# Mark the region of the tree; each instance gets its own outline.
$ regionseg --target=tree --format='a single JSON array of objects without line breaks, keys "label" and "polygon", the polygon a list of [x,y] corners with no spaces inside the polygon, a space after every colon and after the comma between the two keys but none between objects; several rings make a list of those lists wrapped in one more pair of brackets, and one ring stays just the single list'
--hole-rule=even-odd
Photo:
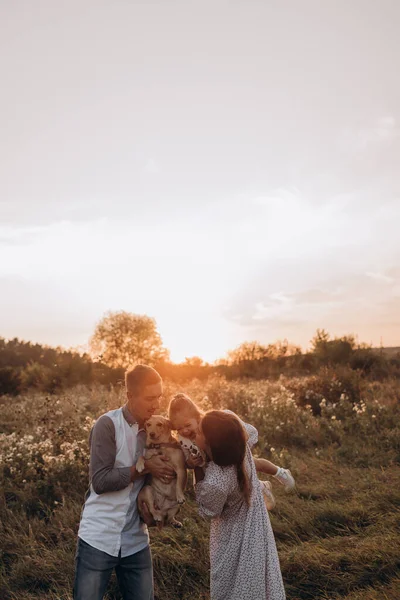
[{"label": "tree", "polygon": [[295,355],[301,354],[301,348],[291,344],[285,339],[265,346],[256,341],[244,342],[233,350],[228,352],[228,363],[235,364],[252,361],[258,361],[275,360]]},{"label": "tree", "polygon": [[8,394],[16,396],[20,393],[21,389],[21,382],[18,371],[12,367],[8,366],[4,367],[0,367],[0,396]]},{"label": "tree", "polygon": [[169,358],[168,352],[163,346],[161,338],[158,332],[155,320],[145,315],[139,315],[123,311],[114,312],[108,311],[97,324],[94,333],[90,339],[89,346],[92,355],[111,367],[125,369],[135,363],[143,363],[154,365]]},{"label": "tree", "polygon": [[323,329],[317,329],[316,334],[312,340],[312,351],[321,364],[347,364],[356,348],[356,343],[353,335],[349,335],[340,337],[336,337],[332,340],[327,332]]},{"label": "tree", "polygon": [[205,363],[202,358],[201,358],[197,356],[192,356],[194,357],[185,357],[184,365],[190,367],[196,368],[200,368],[204,366],[206,364]]},{"label": "tree", "polygon": [[316,353],[321,353],[325,352],[327,345],[329,341],[330,337],[329,333],[322,329],[318,329],[315,335],[311,341],[312,348],[312,352]]},{"label": "tree", "polygon": [[244,362],[253,361],[258,361],[262,360],[268,356],[268,348],[262,345],[256,341],[250,342],[244,342],[237,347],[233,350],[228,352],[228,363],[232,364],[236,364]]}]

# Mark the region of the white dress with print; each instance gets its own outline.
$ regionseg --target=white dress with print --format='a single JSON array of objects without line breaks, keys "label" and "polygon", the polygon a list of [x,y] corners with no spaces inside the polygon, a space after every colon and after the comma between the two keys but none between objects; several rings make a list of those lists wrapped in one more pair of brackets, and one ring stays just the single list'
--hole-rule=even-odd
[{"label": "white dress with print", "polygon": [[253,426],[243,423],[249,437],[246,450],[245,465],[252,488],[249,508],[240,491],[237,480],[236,466],[220,467],[213,462],[208,463],[203,481],[196,484],[196,497],[199,507],[199,512],[202,516],[211,518],[210,536],[211,592],[211,600],[285,600],[285,593],[275,541],[268,513],[265,507],[262,491],[251,452],[251,448],[258,440],[258,432]]}]

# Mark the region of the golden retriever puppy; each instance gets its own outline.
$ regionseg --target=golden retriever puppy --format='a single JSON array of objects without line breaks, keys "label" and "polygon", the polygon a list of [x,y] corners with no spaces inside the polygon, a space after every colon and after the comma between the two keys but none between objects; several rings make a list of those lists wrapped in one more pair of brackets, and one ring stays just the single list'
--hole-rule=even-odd
[{"label": "golden retriever puppy", "polygon": [[171,433],[171,425],[169,419],[155,414],[147,420],[145,425],[146,435],[146,446],[144,456],[139,458],[136,468],[139,473],[143,471],[145,465],[144,461],[149,459],[156,454],[163,454],[169,458],[169,463],[175,471],[176,477],[169,481],[153,476],[149,476],[149,483],[146,482],[138,497],[138,507],[144,501],[157,524],[173,523],[181,504],[185,502],[184,492],[187,476],[184,455],[179,445]]}]

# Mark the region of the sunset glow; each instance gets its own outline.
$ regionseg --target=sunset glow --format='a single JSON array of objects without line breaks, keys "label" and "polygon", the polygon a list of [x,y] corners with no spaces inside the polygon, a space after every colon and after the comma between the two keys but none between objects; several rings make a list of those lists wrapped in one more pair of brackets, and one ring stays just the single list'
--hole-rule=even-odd
[{"label": "sunset glow", "polygon": [[[246,339],[269,343],[285,338],[305,348],[319,326],[336,336],[355,332],[360,340],[376,345],[400,345],[400,244],[399,227],[400,85],[393,58],[400,49],[396,21],[377,5],[366,8],[363,21],[343,3],[314,5],[310,21],[300,3],[237,3],[229,7],[229,28],[225,4],[179,4],[179,22],[166,4],[158,6],[156,22],[151,4],[85,3],[85,11],[72,2],[68,9],[46,0],[40,13],[26,6],[23,20],[18,5],[9,8],[1,41],[5,91],[0,100],[0,216],[0,335],[69,347],[85,347],[98,319],[108,310],[124,310],[153,317],[174,361],[195,355],[212,362]],[[376,29],[385,30],[385,44],[376,43]]]}]

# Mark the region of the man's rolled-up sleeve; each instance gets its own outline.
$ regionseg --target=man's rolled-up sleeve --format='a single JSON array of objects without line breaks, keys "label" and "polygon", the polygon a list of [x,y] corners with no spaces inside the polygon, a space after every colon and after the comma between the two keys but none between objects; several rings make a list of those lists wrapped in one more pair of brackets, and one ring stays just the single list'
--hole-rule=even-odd
[{"label": "man's rolled-up sleeve", "polygon": [[108,492],[117,491],[123,489],[129,485],[131,476],[131,471],[130,467],[115,468],[116,450],[115,427],[113,421],[106,415],[102,415],[96,422],[90,433],[90,465],[89,470],[91,483],[96,494],[102,494]]}]

